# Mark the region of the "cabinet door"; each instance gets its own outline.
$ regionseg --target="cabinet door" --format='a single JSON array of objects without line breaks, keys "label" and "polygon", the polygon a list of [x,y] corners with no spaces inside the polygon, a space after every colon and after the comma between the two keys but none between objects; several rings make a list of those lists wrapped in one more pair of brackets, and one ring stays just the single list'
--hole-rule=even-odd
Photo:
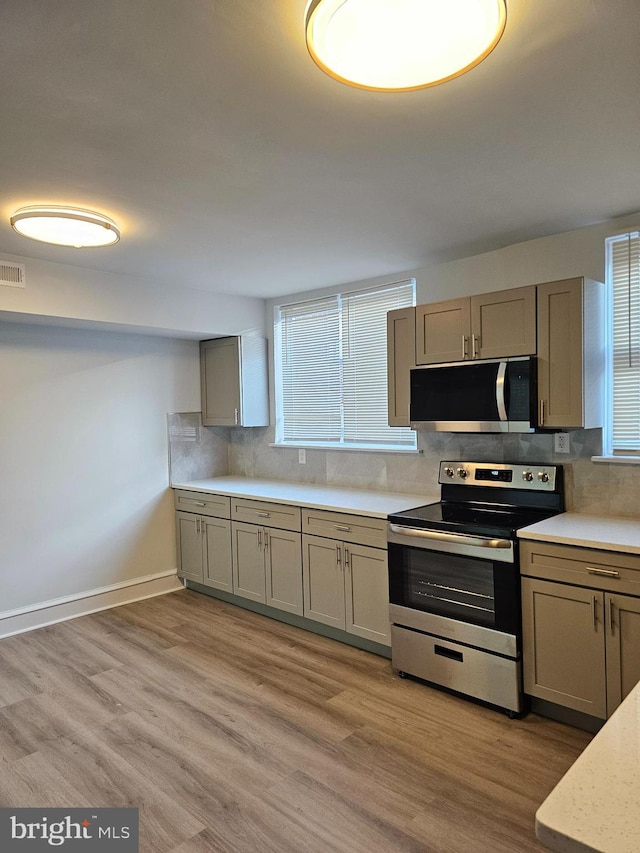
[{"label": "cabinet door", "polygon": [[471,343],[472,357],[486,359],[536,354],[536,286],[531,286],[471,297],[471,325],[472,339]]},{"label": "cabinet door", "polygon": [[387,550],[344,543],[343,556],[345,568],[346,624],[347,633],[390,646],[389,602]]},{"label": "cabinet door", "polygon": [[203,554],[201,528],[201,517],[192,513],[176,512],[176,531],[178,566],[178,576],[190,580],[201,583],[203,579]]},{"label": "cabinet door", "polygon": [[580,587],[554,583],[525,577],[522,581],[524,690],[531,695],[602,719],[606,717],[605,651],[604,630],[604,594]]},{"label": "cabinet door", "polygon": [[201,522],[203,534],[203,584],[211,587],[229,592],[233,592],[231,542],[231,523],[228,519],[209,518],[203,517]]},{"label": "cabinet door", "polygon": [[540,406],[540,426],[551,428],[579,428],[583,426],[583,280],[579,278],[538,285],[538,391]]},{"label": "cabinet door", "polygon": [[416,308],[416,364],[452,362],[459,361],[471,357],[470,348],[470,299],[467,297],[448,301],[418,306]]},{"label": "cabinet door", "polygon": [[303,577],[304,599],[304,617],[341,629],[345,630],[345,591],[343,561],[343,548],[341,543],[320,537],[303,535]]},{"label": "cabinet door", "polygon": [[640,599],[622,595],[605,594],[607,625],[606,655],[607,659],[607,712],[609,717],[640,679]]},{"label": "cabinet door", "polygon": [[266,603],[271,606],[303,616],[303,592],[302,567],[301,534],[277,529],[265,528]]},{"label": "cabinet door", "polygon": [[387,368],[388,390],[388,422],[390,426],[409,426],[410,378],[410,368],[415,365],[415,308],[410,307],[395,310],[387,313]]},{"label": "cabinet door", "polygon": [[264,534],[263,528],[257,526],[238,522],[232,522],[233,590],[235,594],[255,601],[265,603],[266,599],[265,584]]},{"label": "cabinet door", "polygon": [[202,419],[204,426],[227,425],[236,425],[241,423],[240,378],[239,342],[237,337],[229,337],[200,342],[201,395]]}]

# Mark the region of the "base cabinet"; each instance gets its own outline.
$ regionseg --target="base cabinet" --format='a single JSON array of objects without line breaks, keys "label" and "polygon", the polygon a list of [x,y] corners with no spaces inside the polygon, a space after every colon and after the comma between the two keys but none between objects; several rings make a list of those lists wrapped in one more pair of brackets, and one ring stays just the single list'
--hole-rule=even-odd
[{"label": "base cabinet", "polygon": [[302,592],[301,538],[300,533],[233,521],[232,525],[234,594],[300,615],[303,613]]},{"label": "base cabinet", "polygon": [[[640,577],[640,558],[579,548],[526,542],[521,545],[522,573],[543,575],[543,577],[522,577],[523,645],[524,690],[530,695],[602,719],[608,718],[640,679],[640,596],[608,591],[615,586],[636,593]],[[566,582],[579,579],[582,585]]]},{"label": "base cabinet", "polygon": [[529,578],[522,578],[523,609],[524,689],[527,694],[600,718],[606,718],[605,633],[603,622],[603,594],[588,589]]},{"label": "base cabinet", "polygon": [[175,491],[178,575],[186,580],[226,592],[245,599],[312,620],[384,646],[390,646],[388,579],[386,540],[386,520],[381,518],[251,499],[180,490]]},{"label": "base cabinet", "polygon": [[390,646],[390,638],[387,557],[387,550],[327,538],[303,534],[304,616],[374,642]]},{"label": "base cabinet", "polygon": [[198,515],[180,511],[176,513],[178,559],[178,576],[215,588],[232,592],[232,569],[230,527],[230,520]]}]

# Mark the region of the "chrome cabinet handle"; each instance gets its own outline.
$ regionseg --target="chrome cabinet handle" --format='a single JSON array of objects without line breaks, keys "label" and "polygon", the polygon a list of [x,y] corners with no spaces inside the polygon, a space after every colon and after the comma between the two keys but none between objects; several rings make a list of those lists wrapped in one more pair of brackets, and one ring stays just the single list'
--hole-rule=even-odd
[{"label": "chrome cabinet handle", "polygon": [[262,548],[262,532],[263,534],[262,528],[259,528],[257,534],[257,538],[258,548]]},{"label": "chrome cabinet handle", "polygon": [[270,513],[268,512],[263,512],[259,511],[261,512],[257,512],[258,517],[264,518],[268,518],[270,517]]},{"label": "chrome cabinet handle", "polygon": [[201,506],[202,507],[206,506],[206,502],[198,501],[197,501],[193,499],[187,499],[187,502],[189,502],[197,506]]},{"label": "chrome cabinet handle", "polygon": [[473,332],[471,336],[472,342],[472,358],[474,359],[478,358],[478,348],[480,341],[480,337],[475,335]]},{"label": "chrome cabinet handle", "polygon": [[201,520],[202,519],[198,518],[196,520],[196,533],[199,534],[201,533]]},{"label": "chrome cabinet handle", "polygon": [[543,426],[545,419],[545,403],[544,399],[540,399],[539,404],[539,426]]},{"label": "chrome cabinet handle", "polygon": [[349,552],[347,547],[345,545],[344,552],[344,564],[346,568],[349,568],[349,563],[350,557]]},{"label": "chrome cabinet handle", "polygon": [[468,359],[468,336],[464,335],[462,335],[462,356],[463,360]]},{"label": "chrome cabinet handle", "polygon": [[342,561],[341,546],[339,545],[337,546],[336,547],[336,551],[337,559],[336,561],[338,566],[341,567]]},{"label": "chrome cabinet handle", "polygon": [[594,575],[613,578],[619,578],[620,576],[619,571],[613,570],[609,570],[591,567],[585,567],[588,574]]},{"label": "chrome cabinet handle", "polygon": [[234,411],[234,422],[236,426],[238,423],[239,412],[238,408],[235,408]]},{"label": "chrome cabinet handle", "polygon": [[334,525],[334,528],[339,531],[347,532],[351,532],[351,528],[349,526],[343,525]]},{"label": "chrome cabinet handle", "polygon": [[265,550],[269,550],[269,536],[268,531],[264,530],[264,546]]},{"label": "chrome cabinet handle", "polygon": [[597,621],[598,623],[597,614],[597,596],[593,594],[592,601],[592,608],[593,622],[594,630],[597,630]]},{"label": "chrome cabinet handle", "polygon": [[612,636],[615,636],[615,607],[613,599],[609,599],[609,613],[610,631]]}]

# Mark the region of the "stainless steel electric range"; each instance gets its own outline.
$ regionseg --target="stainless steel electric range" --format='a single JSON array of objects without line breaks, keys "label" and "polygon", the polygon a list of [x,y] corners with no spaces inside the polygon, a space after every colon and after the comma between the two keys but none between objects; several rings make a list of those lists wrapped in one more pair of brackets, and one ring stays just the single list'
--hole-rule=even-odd
[{"label": "stainless steel electric range", "polygon": [[504,709],[514,716],[526,710],[522,688],[521,665],[521,612],[517,530],[564,510],[563,472],[561,466],[546,465],[466,462],[441,462],[439,470],[441,502],[389,515],[388,532],[392,665],[401,675],[408,674]]}]

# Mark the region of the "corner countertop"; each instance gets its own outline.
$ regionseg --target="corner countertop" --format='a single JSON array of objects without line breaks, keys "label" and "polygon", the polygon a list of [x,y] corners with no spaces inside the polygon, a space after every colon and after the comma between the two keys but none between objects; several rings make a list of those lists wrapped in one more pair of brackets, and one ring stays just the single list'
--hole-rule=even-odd
[{"label": "corner countertop", "polygon": [[595,516],[580,513],[568,512],[541,521],[519,530],[517,535],[522,539],[543,541],[555,544],[563,544],[631,554],[640,554],[640,519]]},{"label": "corner countertop", "polygon": [[636,853],[640,848],[640,683],[631,692],[583,752],[539,808],[536,815],[536,835],[543,844],[560,853]]},{"label": "corner countertop", "polygon": [[172,488],[260,500],[318,509],[383,518],[392,513],[439,501],[439,494],[407,494],[359,490],[338,487],[248,478],[232,476],[172,483]]}]

